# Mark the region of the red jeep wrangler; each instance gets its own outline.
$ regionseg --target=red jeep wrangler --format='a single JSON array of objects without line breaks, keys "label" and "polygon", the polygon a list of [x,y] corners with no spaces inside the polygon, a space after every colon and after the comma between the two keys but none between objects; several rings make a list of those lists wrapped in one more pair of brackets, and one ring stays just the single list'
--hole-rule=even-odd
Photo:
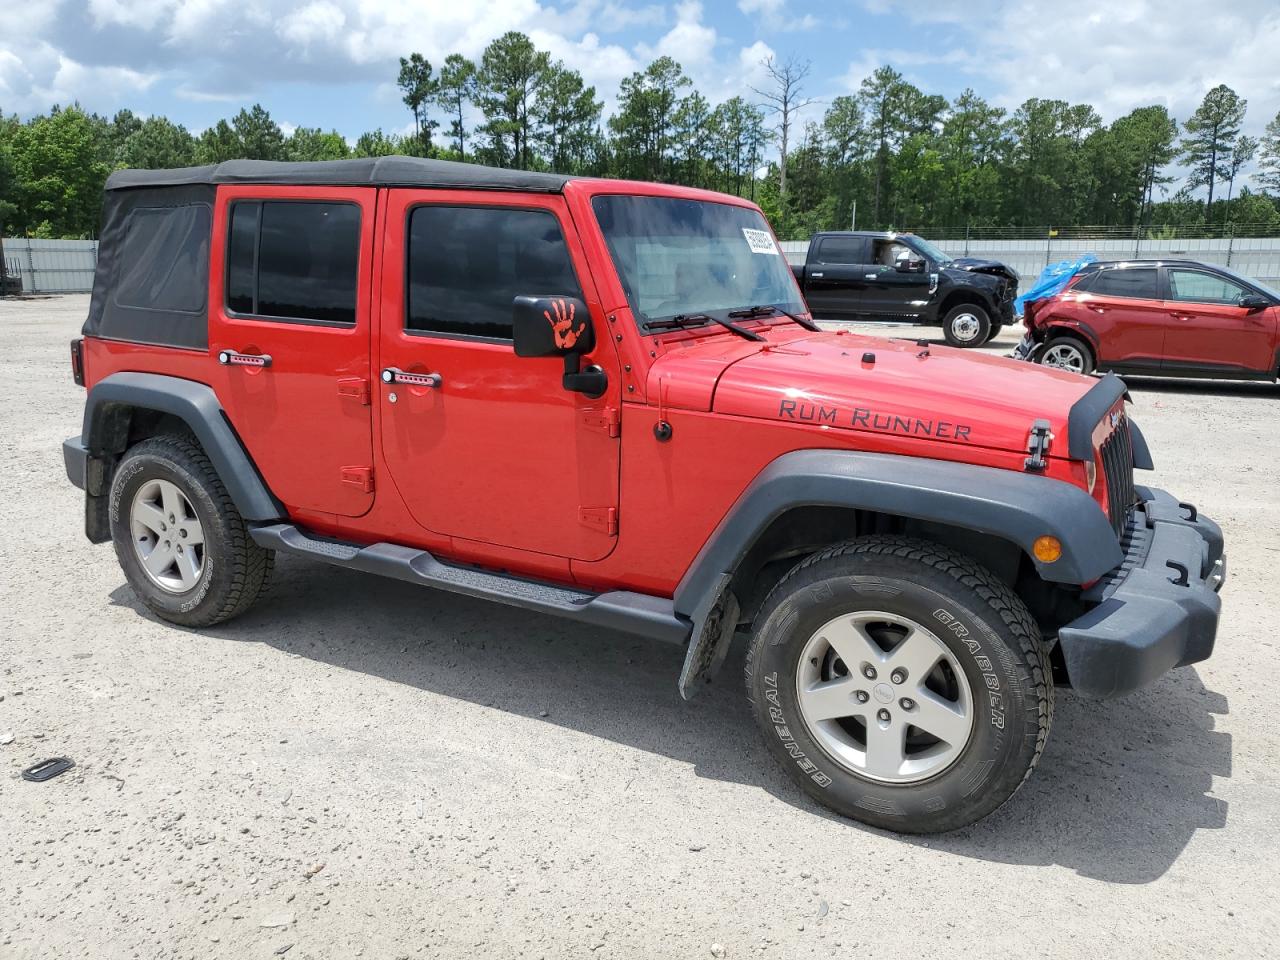
[{"label": "red jeep wrangler", "polygon": [[1126,413],[1124,385],[955,350],[817,331],[761,211],[742,199],[665,185],[582,179],[394,157],[303,165],[237,161],[188,170],[116,173],[109,179],[95,288],[83,339],[72,344],[75,377],[89,388],[81,433],[64,444],[68,477],[86,492],[86,536],[111,541],[132,588],[157,616],[188,626],[211,625],[245,611],[263,592],[278,551],[577,620],[685,646],[681,691],[688,698],[717,671],[737,630],[750,634],[746,688],[768,748],[809,795],[844,814],[888,829],[922,832],[959,828],[993,811],[1025,780],[1046,742],[1056,682],[1097,698],[1125,693],[1211,653],[1219,616],[1224,547],[1218,525],[1162,491],[1134,485],[1133,470],[1152,466],[1145,441]]}]

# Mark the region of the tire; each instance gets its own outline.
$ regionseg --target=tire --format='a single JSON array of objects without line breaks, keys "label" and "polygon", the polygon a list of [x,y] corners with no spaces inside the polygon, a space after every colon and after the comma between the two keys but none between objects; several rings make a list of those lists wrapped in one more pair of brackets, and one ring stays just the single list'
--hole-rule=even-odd
[{"label": "tire", "polygon": [[[1011,589],[967,556],[927,541],[877,535],[829,548],[796,565],[771,592],[760,612],[745,667],[747,693],[768,749],[806,794],[836,812],[874,826],[905,833],[945,832],[977,822],[1007,801],[1030,774],[1043,750],[1051,724],[1053,697],[1049,656],[1032,615]],[[836,643],[860,663],[843,667]],[[876,733],[875,749],[868,749],[868,732]],[[857,763],[861,728],[863,764]]]},{"label": "tire", "polygon": [[266,588],[273,568],[274,553],[255,544],[225,488],[201,447],[190,437],[164,436],[147,439],[130,448],[119,463],[112,481],[109,504],[110,527],[117,558],[135,595],[159,617],[182,626],[202,627],[220,623],[244,612]]},{"label": "tire", "polygon": [[1049,339],[1035,356],[1035,362],[1047,366],[1087,375],[1094,371],[1095,363],[1092,351],[1083,341],[1076,337],[1065,335]]},{"label": "tire", "polygon": [[942,324],[945,341],[951,346],[964,348],[980,346],[989,339],[992,325],[990,315],[986,309],[976,304],[963,303],[954,307],[944,316]]},{"label": "tire", "polygon": [[1004,324],[995,324],[993,323],[989,332],[983,344],[989,343],[997,338],[1001,333],[1004,327]]}]

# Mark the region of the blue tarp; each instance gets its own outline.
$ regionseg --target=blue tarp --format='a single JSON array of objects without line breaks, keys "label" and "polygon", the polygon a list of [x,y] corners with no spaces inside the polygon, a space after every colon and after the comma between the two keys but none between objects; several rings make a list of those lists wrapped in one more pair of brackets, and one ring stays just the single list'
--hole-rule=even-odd
[{"label": "blue tarp", "polygon": [[1014,315],[1023,315],[1026,303],[1051,297],[1064,289],[1072,277],[1084,266],[1097,261],[1097,256],[1090,253],[1077,259],[1060,261],[1046,266],[1035,283],[1014,301]]}]

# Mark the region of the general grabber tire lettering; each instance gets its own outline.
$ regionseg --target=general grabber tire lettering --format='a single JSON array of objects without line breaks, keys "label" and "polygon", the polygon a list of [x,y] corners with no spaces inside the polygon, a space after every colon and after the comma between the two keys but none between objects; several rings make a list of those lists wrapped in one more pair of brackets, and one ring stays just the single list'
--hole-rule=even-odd
[{"label": "general grabber tire lettering", "polygon": [[973,824],[1009,799],[1031,772],[1045,744],[1051,722],[1053,694],[1048,654],[1033,617],[1012,590],[967,556],[928,541],[877,535],[834,546],[803,560],[778,583],[762,606],[746,663],[746,689],[768,749],[809,795],[837,812],[875,826],[906,833],[939,833]]},{"label": "general grabber tire lettering", "polygon": [[109,502],[110,527],[118,560],[136,596],[159,617],[184,626],[201,627],[220,623],[245,611],[265,589],[273,569],[274,553],[253,543],[243,520],[202,448],[192,437],[171,435],[145,439],[128,450],[114,473]]}]

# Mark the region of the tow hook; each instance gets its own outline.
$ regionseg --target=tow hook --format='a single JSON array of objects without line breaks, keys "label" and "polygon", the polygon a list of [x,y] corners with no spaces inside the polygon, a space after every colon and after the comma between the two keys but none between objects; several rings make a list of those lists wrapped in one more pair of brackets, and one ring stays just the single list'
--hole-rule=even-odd
[{"label": "tow hook", "polygon": [[1030,455],[1024,462],[1025,470],[1030,471],[1043,471],[1048,467],[1047,456],[1053,440],[1050,422],[1045,419],[1036,419],[1030,431],[1028,441],[1027,450]]}]

